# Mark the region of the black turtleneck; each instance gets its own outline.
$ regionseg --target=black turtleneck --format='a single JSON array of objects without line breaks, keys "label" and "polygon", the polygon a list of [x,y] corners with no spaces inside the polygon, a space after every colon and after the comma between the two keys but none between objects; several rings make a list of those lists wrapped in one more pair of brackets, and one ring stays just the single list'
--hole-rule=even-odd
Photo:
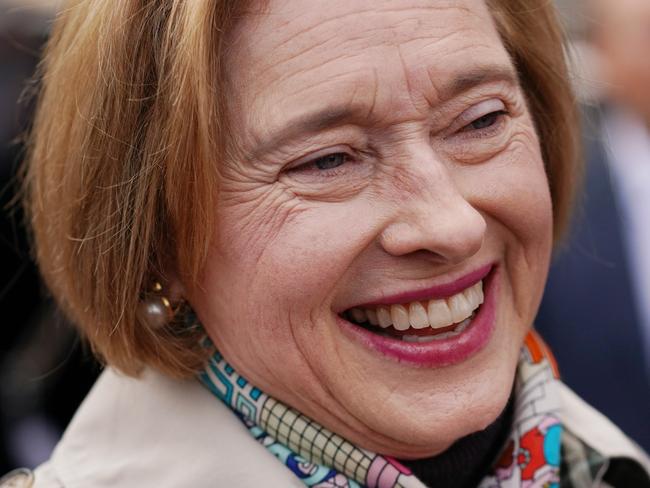
[{"label": "black turtleneck", "polygon": [[458,440],[446,451],[436,456],[428,458],[415,460],[398,460],[404,465],[413,471],[414,475],[427,486],[434,488],[475,488],[496,460],[509,435],[513,419],[513,402],[512,397],[504,410],[496,420],[485,429],[471,434]]}]

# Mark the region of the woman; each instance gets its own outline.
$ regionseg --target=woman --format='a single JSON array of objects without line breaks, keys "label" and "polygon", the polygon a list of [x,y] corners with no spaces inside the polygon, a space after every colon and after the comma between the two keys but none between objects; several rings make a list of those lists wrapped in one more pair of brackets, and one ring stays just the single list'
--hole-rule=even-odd
[{"label": "woman", "polygon": [[574,118],[559,32],[550,2],[458,0],[374,0],[315,2],[305,0],[161,2],[74,1],[59,17],[43,63],[43,80],[26,183],[38,259],[50,289],[108,366],[48,463],[36,471],[36,486],[552,486],[648,486],[648,458],[560,383],[550,354],[531,328],[544,285],[552,246],[565,226],[575,179]]}]

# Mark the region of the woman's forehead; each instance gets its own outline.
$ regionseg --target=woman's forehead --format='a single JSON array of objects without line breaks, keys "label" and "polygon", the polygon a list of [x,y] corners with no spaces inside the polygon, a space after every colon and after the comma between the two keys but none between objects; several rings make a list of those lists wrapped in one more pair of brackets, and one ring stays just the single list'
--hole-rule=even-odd
[{"label": "woman's forehead", "polygon": [[426,110],[437,103],[454,79],[480,72],[483,67],[489,66],[490,70],[505,72],[513,69],[508,55],[501,42],[487,7],[482,0],[437,1],[433,0],[337,0],[316,3],[312,0],[272,0],[266,3],[263,13],[246,15],[233,34],[233,47],[228,58],[228,76],[239,103],[255,118],[263,117],[265,125],[282,124],[286,118],[296,119],[309,106],[311,111],[349,104],[367,106],[368,110],[380,106],[392,113],[412,110]]},{"label": "woman's forehead", "polygon": [[[254,46],[263,50],[299,51],[315,41],[319,42],[328,36],[333,42],[337,39],[354,40],[360,33],[359,40],[367,40],[374,30],[378,37],[369,39],[400,44],[412,40],[414,34],[422,29],[427,29],[432,37],[447,31],[449,27],[462,28],[473,24],[472,20],[489,21],[490,15],[485,0],[331,0],[327,2],[317,2],[313,0],[260,0],[251,2],[241,15],[236,33],[250,35],[252,30],[257,31],[258,37],[267,39],[267,44]],[[340,31],[340,27],[348,27],[349,31]],[[448,25],[453,18],[455,25]]]}]

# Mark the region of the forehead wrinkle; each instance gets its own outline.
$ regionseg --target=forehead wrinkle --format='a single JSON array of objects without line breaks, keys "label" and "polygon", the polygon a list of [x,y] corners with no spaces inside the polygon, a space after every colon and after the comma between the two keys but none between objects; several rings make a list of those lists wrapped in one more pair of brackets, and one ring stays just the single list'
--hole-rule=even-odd
[{"label": "forehead wrinkle", "polygon": [[[293,43],[299,38],[312,33],[314,30],[328,27],[328,24],[342,21],[352,16],[356,16],[368,13],[374,13],[375,9],[370,8],[366,10],[347,12],[337,16],[315,22],[311,25],[295,32],[291,32],[281,43],[277,45],[272,49],[277,50],[283,47],[289,43]],[[303,14],[307,16],[307,13]]]},{"label": "forehead wrinkle", "polygon": [[[285,20],[281,25],[279,30],[288,33],[285,37],[279,44],[267,47],[260,55],[256,56],[252,47],[254,46],[246,45],[245,40],[248,36],[242,36],[237,44],[241,44],[243,42],[245,50],[252,60],[251,64],[255,66],[261,66],[257,72],[257,76],[260,77],[273,70],[279,66],[300,59],[301,56],[311,52],[315,49],[337,41],[336,37],[326,37],[324,40],[316,42],[306,42],[300,43],[301,39],[319,29],[326,28],[329,24],[343,20],[349,17],[371,12],[375,12],[370,7],[369,9],[355,12],[350,12],[318,22],[313,22],[308,26],[296,32],[289,31],[286,27],[294,23],[298,23],[301,16],[290,20]],[[280,58],[274,58],[272,63],[262,62],[268,58],[268,51],[272,52]],[[268,35],[256,26],[253,30],[263,37]],[[297,44],[302,44],[297,53],[293,46]],[[272,18],[272,14],[267,14],[268,18]],[[306,16],[310,12],[306,12],[302,16]],[[286,53],[286,57],[279,57]],[[312,36],[313,39],[318,36]]]},{"label": "forehead wrinkle", "polygon": [[[297,88],[286,93],[281,90],[277,90],[275,86],[281,86],[287,79],[298,75],[302,72],[314,68],[310,67],[298,70],[281,77],[266,85],[260,87],[252,92],[248,97],[248,102],[243,106],[250,106],[248,110],[242,112],[249,118],[248,125],[264,127],[272,126],[275,118],[272,114],[277,113],[277,107],[286,107],[296,106],[295,99],[303,93],[318,89],[322,85],[338,87],[342,85],[353,86],[354,96],[359,91],[359,87],[373,86],[373,100],[370,104],[373,108],[376,95],[377,75],[374,68],[361,69],[357,68],[339,73],[329,74],[325,78],[306,84],[299,83]],[[342,58],[335,58],[324,64],[319,64],[319,68],[326,68],[329,63],[338,61]],[[252,124],[249,122],[260,122],[265,115],[267,122],[263,124]],[[349,104],[335,100],[337,106],[344,106]],[[283,94],[281,98],[276,98],[278,93]],[[261,142],[258,137],[254,137],[257,143]],[[351,93],[346,88],[345,93]],[[320,90],[322,95],[326,90]],[[304,104],[297,104],[302,108]],[[355,57],[355,53],[349,57]],[[256,120],[251,120],[252,116]]]},{"label": "forehead wrinkle", "polygon": [[[250,100],[259,100],[264,98],[265,93],[276,93],[275,86],[281,86],[287,80],[305,73],[309,74],[315,68],[325,71],[327,76],[315,83],[311,82],[306,85],[290,92],[289,97],[293,97],[322,85],[326,85],[336,80],[350,77],[352,82],[357,86],[364,85],[365,77],[360,75],[365,71],[372,70],[375,89],[374,94],[375,101],[372,105],[374,110],[377,94],[377,67],[373,65],[361,68],[366,54],[364,50],[341,55],[338,51],[333,53],[326,61],[311,56],[307,58],[312,63],[307,66],[297,66],[292,70],[285,70],[279,76],[274,78],[270,83],[253,90],[250,96]],[[402,80],[411,99],[411,106],[417,106],[413,97],[414,86],[411,81],[413,68],[406,59],[406,55],[403,51],[403,47],[414,40],[395,45],[397,56],[402,65]],[[338,64],[343,60],[348,60],[351,69],[334,75],[327,74],[327,67],[331,64]],[[430,36],[421,38],[432,41],[417,51],[422,51],[434,44],[438,43],[456,35],[462,36],[462,32],[455,31],[447,35],[431,40]],[[427,65],[429,84],[435,90],[431,72],[439,67],[437,62],[435,66],[430,66],[429,61],[418,65],[412,62],[418,70],[423,66]],[[427,106],[420,109],[427,109],[435,105],[434,98],[424,96]],[[461,52],[466,49],[475,49],[475,44],[456,49],[455,53]],[[426,95],[427,91],[426,87],[420,87],[417,94],[421,96]],[[278,100],[276,104],[281,105],[283,100]],[[413,53],[409,53],[409,57],[413,58]],[[258,74],[255,78],[260,79]]]},{"label": "forehead wrinkle", "polygon": [[[356,17],[366,14],[376,15],[380,14],[413,12],[418,13],[429,13],[433,10],[437,11],[454,10],[459,10],[465,13],[472,13],[470,8],[460,5],[453,4],[441,5],[431,5],[429,1],[425,1],[423,6],[410,6],[399,8],[378,8],[375,4],[366,9],[350,11],[330,18],[318,20],[311,25],[295,32],[289,33],[288,37],[272,49],[279,49],[291,42],[292,44],[297,38],[312,33],[315,29],[327,28],[330,23],[344,21],[351,17]],[[300,16],[291,20],[286,20],[282,23],[285,27],[290,24],[293,20],[299,20]],[[414,19],[419,21],[420,17],[418,14]],[[306,12],[303,16],[307,15]]]},{"label": "forehead wrinkle", "polygon": [[418,104],[414,96],[413,89],[411,82],[409,73],[410,71],[407,64],[402,51],[402,45],[398,45],[397,48],[398,57],[402,66],[404,81],[410,104],[412,108],[418,111]]},{"label": "forehead wrinkle", "polygon": [[471,13],[471,9],[468,7],[462,5],[458,5],[456,2],[452,2],[445,5],[431,5],[431,1],[425,1],[422,6],[414,6],[403,8],[396,8],[390,7],[382,9],[376,10],[375,11],[386,13],[395,13],[402,12],[406,10],[420,12],[428,12],[432,10],[440,11],[451,10],[459,10],[465,13]]},{"label": "forehead wrinkle", "polygon": [[[326,69],[332,63],[339,63],[345,60],[355,60],[363,56],[363,53],[347,53],[343,55],[334,51],[329,59],[325,60],[312,57],[307,58],[313,62],[307,66],[297,66],[292,70],[286,69],[278,76],[274,77],[271,82],[261,87],[255,94],[254,99],[260,96],[265,92],[269,92],[273,93],[273,85],[281,85],[286,81],[305,73],[309,73],[316,68],[319,69]],[[320,84],[338,78],[342,78],[346,76],[358,75],[360,73],[359,64],[355,64],[351,63],[352,70],[340,73],[331,78],[324,79]],[[298,91],[291,91],[294,95],[299,92],[309,89],[315,85],[310,85]],[[261,78],[262,74],[256,76],[257,79]],[[270,69],[276,68],[278,66],[272,66]]]},{"label": "forehead wrinkle", "polygon": [[[329,39],[305,48],[278,62],[267,66],[254,77],[258,79],[266,72],[273,69],[279,71],[270,83],[255,92],[255,98],[271,88],[269,87],[274,84],[281,84],[287,80],[301,73],[308,73],[315,68],[321,69],[325,68],[331,63],[337,64],[344,60],[354,61],[356,66],[361,66],[365,60],[372,60],[372,56],[368,57],[368,48],[358,48],[334,49],[326,50],[329,59],[324,60],[312,54],[312,50],[332,42],[338,43],[339,39]],[[419,41],[429,41],[417,49],[416,54],[422,53],[425,58],[433,45],[443,43],[451,39],[464,36],[464,32],[469,31],[465,26],[459,29],[436,36],[432,33],[414,38],[409,38],[394,45],[398,48],[398,53],[403,69],[410,90],[413,86],[409,81],[409,63],[405,57],[413,58],[415,53],[402,53],[403,47]],[[431,71],[438,69],[439,63],[434,66],[429,62],[419,64],[411,62],[414,68],[421,72],[421,65],[428,65],[430,81],[438,76],[432,76]],[[346,45],[358,40],[368,43],[367,30],[364,35],[349,37],[340,41]],[[454,53],[476,49],[478,43],[474,42],[469,46],[465,41],[461,47],[454,46]],[[393,29],[383,26],[374,30],[385,32]],[[306,64],[300,65],[300,58],[306,56]],[[431,106],[433,101],[429,96],[424,98]],[[383,39],[385,45],[392,44],[389,39]],[[500,38],[495,34],[495,41],[501,44]],[[298,90],[302,92],[309,89],[314,85]],[[295,69],[288,69],[291,65],[295,65]],[[495,46],[483,45],[491,49]],[[435,51],[445,51],[438,47]],[[322,83],[326,83],[329,79],[324,79]],[[279,70],[278,65],[284,69]]]},{"label": "forehead wrinkle", "polygon": [[[331,75],[314,83],[309,84],[308,86],[304,86],[293,91],[289,94],[287,96],[290,101],[292,98],[302,94],[302,93],[319,88],[323,85],[328,85],[332,83],[340,80],[342,81],[354,75],[359,75],[361,72],[350,73],[352,72],[344,72]],[[350,84],[355,85],[355,91],[361,83],[350,80]],[[282,99],[278,100],[278,104],[282,104]],[[359,76],[354,77],[359,79]]]},{"label": "forehead wrinkle", "polygon": [[[466,49],[476,47],[476,38],[471,36],[474,32],[474,29],[466,26],[459,26],[456,30],[450,31],[443,27],[439,28],[445,33],[435,36],[429,32],[425,35],[416,37],[410,36],[406,39],[400,42],[400,46],[408,46],[412,44],[417,44],[418,51],[427,51],[434,46],[438,46],[442,43],[448,42],[456,37],[460,37],[463,40],[461,49]],[[453,50],[455,52],[459,51],[459,47],[455,46]],[[471,37],[472,41],[469,45],[466,40]]]},{"label": "forehead wrinkle", "polygon": [[[412,27],[408,29],[398,29],[403,23],[416,22],[416,28],[423,28],[424,23],[420,14],[424,12],[454,10],[462,12],[464,17],[468,13],[477,16],[481,15],[462,5],[431,5],[427,2],[423,7],[411,6],[400,8],[390,8],[378,9],[375,4],[371,8],[346,12],[336,16],[324,19],[309,19],[310,25],[298,31],[291,31],[287,27],[294,23],[299,23],[302,18],[309,15],[308,11],[290,20],[277,21],[270,27],[262,29],[260,24],[252,27],[262,37],[268,37],[269,31],[286,33],[278,44],[266,47],[260,52],[255,52],[256,45],[249,45],[248,54],[253,57],[252,64],[258,67],[258,74],[262,75],[280,64],[297,59],[301,56],[327,44],[331,41],[337,42],[336,35],[328,36],[323,40],[313,41],[319,37],[317,31],[329,29],[331,23],[345,23],[349,17],[359,23],[358,17],[366,15],[376,16],[388,13],[411,13],[409,17],[397,20],[389,25],[383,25],[375,28],[369,27],[374,22],[365,22],[362,35],[357,36],[349,35],[341,42],[353,42],[360,39],[373,46],[379,43],[384,44],[391,43],[396,45],[405,41],[400,38],[405,37],[410,38],[416,29]],[[429,22],[426,28],[429,34],[425,37],[434,36],[434,30],[444,30],[446,26],[430,22],[433,17],[428,17]],[[376,32],[383,34],[382,39],[373,38],[369,39],[368,32]],[[268,63],[268,52],[274,52],[274,63]],[[271,7],[267,19],[276,17],[281,20],[285,17],[279,16],[273,16]],[[384,33],[390,32],[393,38],[392,42]],[[239,43],[246,40],[247,35],[239,38]],[[306,42],[302,39],[306,36],[312,36]],[[288,56],[283,58],[285,51],[289,51]],[[297,53],[295,47],[299,45]],[[276,25],[282,28],[275,29]]]},{"label": "forehead wrinkle", "polygon": [[[337,39],[327,38],[319,42],[304,46],[299,52],[292,52],[289,50],[287,57],[278,59],[273,63],[269,63],[264,67],[262,67],[258,73],[259,78],[280,65],[284,65],[293,61],[298,61],[302,56],[310,53],[314,50],[320,47],[323,47],[329,44],[337,41]],[[283,78],[279,78],[278,82],[290,76],[296,72],[286,74]],[[314,63],[320,64],[318,60],[314,59]],[[303,68],[297,71],[304,70],[304,66]]]}]

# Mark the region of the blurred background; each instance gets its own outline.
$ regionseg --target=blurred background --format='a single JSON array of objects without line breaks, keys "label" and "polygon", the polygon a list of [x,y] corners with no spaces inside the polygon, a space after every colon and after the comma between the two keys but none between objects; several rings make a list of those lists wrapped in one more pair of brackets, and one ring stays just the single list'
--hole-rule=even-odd
[{"label": "blurred background", "polygon": [[74,330],[57,312],[39,280],[37,272],[31,259],[20,207],[11,204],[18,194],[17,173],[24,151],[19,137],[29,126],[32,109],[28,94],[36,89],[30,81],[38,63],[41,50],[57,8],[57,2],[42,0],[0,0],[0,311],[0,443],[0,475],[18,466],[33,467],[47,459],[51,451],[78,405],[94,381],[99,371],[89,352],[80,342]]},{"label": "blurred background", "polygon": [[[571,43],[572,76],[582,109],[585,168],[584,189],[577,203],[572,232],[557,253],[536,325],[555,353],[565,382],[645,448],[650,451],[650,54],[650,0],[557,0]],[[29,97],[38,87],[31,81],[59,3],[54,0],[0,0],[0,311],[0,474],[18,466],[33,467],[45,460],[100,370],[87,348],[48,298],[31,259],[20,207],[12,204],[18,194],[18,170],[25,151],[20,136],[28,129],[33,108]]]}]

